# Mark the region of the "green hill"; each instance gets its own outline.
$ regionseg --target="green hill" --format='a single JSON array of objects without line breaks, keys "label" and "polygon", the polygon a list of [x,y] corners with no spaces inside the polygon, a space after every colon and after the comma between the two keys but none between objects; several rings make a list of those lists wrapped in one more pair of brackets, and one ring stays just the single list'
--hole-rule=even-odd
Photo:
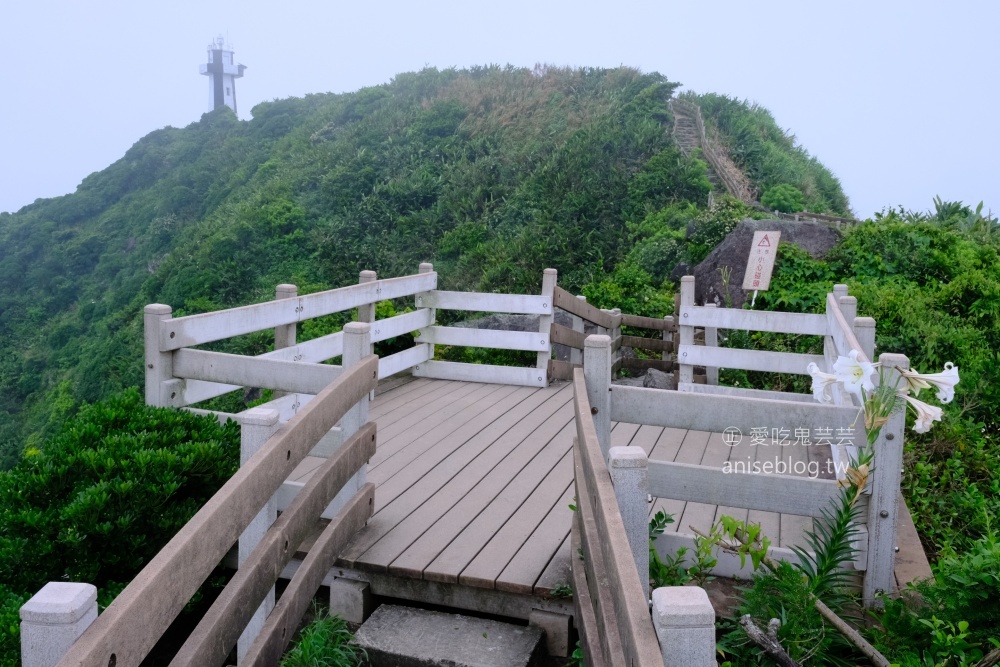
[{"label": "green hill", "polygon": [[[444,284],[453,289],[535,291],[543,267],[558,268],[562,285],[575,289],[598,284],[632,255],[615,280],[634,290],[669,291],[663,284],[680,253],[660,257],[665,232],[675,234],[703,212],[710,186],[700,160],[685,158],[673,143],[668,102],[678,84],[631,69],[522,69],[493,66],[460,71],[427,69],[397,76],[391,83],[341,95],[325,94],[259,104],[245,123],[223,108],[182,129],[166,127],[141,139],[115,164],[86,178],[74,194],[37,202],[0,219],[0,461],[9,467],[24,448],[48,436],[80,405],[141,382],[141,308],[148,302],[164,302],[186,315],[271,298],[276,283],[293,282],[304,292],[352,283],[362,268],[389,276],[412,273],[420,261],[434,261]],[[828,175],[838,202],[847,202],[833,176]],[[790,142],[774,150],[799,151]]]}]

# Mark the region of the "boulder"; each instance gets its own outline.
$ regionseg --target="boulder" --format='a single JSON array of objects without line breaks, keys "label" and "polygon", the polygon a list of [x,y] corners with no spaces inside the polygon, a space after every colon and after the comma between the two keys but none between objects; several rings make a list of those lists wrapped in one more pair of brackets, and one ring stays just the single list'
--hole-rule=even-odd
[{"label": "boulder", "polygon": [[[815,258],[823,258],[840,241],[841,232],[822,223],[784,220],[759,220],[745,219],[700,263],[689,274],[695,276],[696,304],[714,303],[722,307],[740,308],[752,292],[742,290],[742,284],[750,252],[754,231],[781,231],[780,241],[795,244]],[[728,286],[724,285],[720,267],[729,267],[731,271]]]}]

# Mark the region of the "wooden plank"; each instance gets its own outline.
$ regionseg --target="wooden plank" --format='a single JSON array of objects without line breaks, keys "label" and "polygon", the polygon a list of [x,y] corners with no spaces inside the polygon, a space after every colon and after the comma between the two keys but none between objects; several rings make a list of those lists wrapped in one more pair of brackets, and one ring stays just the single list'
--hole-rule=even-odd
[{"label": "wooden plank", "polygon": [[[534,596],[549,597],[556,588],[561,586],[570,585],[573,580],[571,569],[571,558],[576,556],[576,551],[571,549],[572,537],[567,533],[560,546],[550,560],[534,585],[533,592]],[[557,504],[553,511],[559,508]]]},{"label": "wooden plank", "polygon": [[312,294],[186,317],[164,320],[160,330],[160,351],[170,351],[301,321],[350,309],[367,304],[435,289],[437,281],[436,272],[375,281]]},{"label": "wooden plank", "polygon": [[362,527],[371,515],[375,488],[374,484],[368,483],[363,486],[338,515],[331,520],[309,551],[294,577],[269,615],[258,637],[251,646],[246,656],[240,661],[240,665],[261,666],[278,664],[283,653],[339,552],[350,538]]},{"label": "wooden plank", "polygon": [[373,354],[349,369],[285,426],[269,439],[247,464],[240,468],[188,523],[184,526],[74,644],[64,658],[65,663],[90,667],[105,667],[113,653],[122,665],[138,665],[237,539],[267,498],[274,494],[315,443],[361,399],[376,387],[377,359]]},{"label": "wooden plank", "polygon": [[576,512],[573,519],[570,542],[571,548],[571,570],[573,586],[574,615],[574,624],[578,631],[583,655],[582,663],[594,667],[606,667],[604,659],[594,605],[589,589],[584,565],[583,557],[578,555],[582,550],[580,534],[580,514]]},{"label": "wooden plank", "polygon": [[583,300],[579,299],[561,287],[556,286],[553,299],[555,306],[565,311],[578,316],[598,326],[610,329],[615,326],[613,317]]},{"label": "wooden plank", "polygon": [[[610,591],[614,606],[614,613],[621,636],[626,664],[643,667],[662,667],[662,658],[649,613],[645,583],[640,580],[626,535],[611,479],[607,470],[590,413],[583,373],[577,373],[574,383],[574,403],[576,415],[578,445],[576,451],[580,455],[582,472],[588,486],[589,498],[582,498],[578,487],[578,496],[581,503],[591,505],[597,527],[596,538],[601,541],[597,548],[603,551],[611,587]],[[585,527],[584,542],[589,541],[590,536]]]},{"label": "wooden plank", "polygon": [[[221,665],[285,566],[290,561],[303,539],[313,530],[322,511],[375,451],[375,424],[368,423],[329,458],[312,477],[288,508],[278,517],[193,630],[170,664],[198,666]],[[372,486],[359,511],[355,511],[349,526],[352,534],[364,524],[371,512]],[[307,594],[312,597],[315,588]]]},{"label": "wooden plank", "polygon": [[546,373],[536,368],[530,368],[438,361],[428,361],[414,367],[414,376],[470,382],[484,382],[525,386],[544,387],[547,383]]},{"label": "wooden plank", "polygon": [[[390,566],[389,573],[454,583],[463,566],[471,560],[496,528],[491,522],[493,504],[521,503],[526,494],[518,489],[518,477],[530,476],[539,481],[558,459],[560,452],[549,445],[550,441],[572,421],[571,391],[568,386],[551,394],[542,405],[533,408],[503,431],[491,429],[488,441],[480,442],[485,449],[470,458],[458,458],[455,462],[460,468],[432,499],[415,510],[409,507],[409,494],[418,493],[416,488],[399,497],[399,502],[378,513],[372,523],[378,526],[384,521],[395,524],[402,520],[383,516],[395,512],[406,519],[398,530],[413,531],[418,536]],[[451,551],[436,565],[432,565],[447,548]],[[453,563],[446,567],[441,563]]]},{"label": "wooden plank", "polygon": [[819,314],[806,314],[771,311],[758,311],[728,308],[712,308],[701,306],[688,306],[681,309],[680,318],[687,326],[723,328],[822,336],[828,335],[829,331],[826,316]]},{"label": "wooden plank", "polygon": [[[568,449],[564,456],[516,510],[509,519],[484,545],[480,551],[459,576],[459,583],[482,588],[497,588],[497,580],[541,523],[572,487],[572,454]],[[557,540],[544,555],[543,560],[534,571],[530,582],[519,589],[513,588],[502,589],[514,592],[530,593],[533,583],[561,541],[563,535],[559,535]]]},{"label": "wooden plank", "polygon": [[389,377],[404,370],[411,368],[428,360],[430,353],[430,348],[426,345],[419,345],[388,356],[380,358],[379,365],[379,379]]},{"label": "wooden plank", "polygon": [[[455,395],[466,387],[465,383],[454,382],[430,381],[431,385],[425,390],[420,392],[410,400],[394,406],[390,409],[370,412],[370,418],[374,418],[372,414],[377,414],[380,427],[380,448],[385,444],[385,431],[395,423],[405,419],[410,419],[410,415],[432,402],[453,400]],[[453,398],[444,398],[449,396]]]},{"label": "wooden plank", "polygon": [[553,344],[559,344],[582,350],[584,347],[584,342],[586,338],[586,334],[581,331],[575,331],[572,329],[558,324],[554,324],[550,326],[551,340]]},{"label": "wooden plank", "polygon": [[[794,401],[782,401],[668,391],[616,385],[612,387],[611,420],[722,433],[728,427],[737,427],[746,435],[755,427],[824,428],[862,428],[857,420],[858,409],[820,404],[811,404]],[[862,441],[857,431],[855,441]]]},{"label": "wooden plank", "polygon": [[807,368],[810,363],[824,364],[824,356],[818,355],[700,346],[690,345],[681,345],[678,354],[685,364],[726,368],[805,375],[809,374]]},{"label": "wooden plank", "polygon": [[536,295],[461,292],[435,290],[417,294],[416,300],[418,307],[483,312],[526,314],[552,314],[552,300],[547,297]]},{"label": "wooden plank", "polygon": [[501,389],[502,385],[492,384],[478,384],[455,393],[443,396],[437,400],[424,406],[408,415],[406,419],[397,421],[380,429],[380,449],[370,462],[370,470],[378,466],[390,453],[394,453],[470,406],[475,406],[476,402],[492,395]]},{"label": "wooden plank", "polygon": [[625,326],[663,331],[676,331],[676,325],[672,317],[668,317],[660,319],[627,314],[622,314],[622,320],[621,324]]},{"label": "wooden plank", "polygon": [[621,336],[622,346],[647,350],[656,351],[672,351],[673,347],[671,342],[660,339],[646,338],[636,336],[625,335]]},{"label": "wooden plank", "polygon": [[719,385],[705,385],[693,383],[680,383],[677,391],[701,394],[709,394],[773,400],[794,401],[811,404],[816,404],[812,394],[800,394],[788,392],[781,392],[739,387],[731,387]]},{"label": "wooden plank", "polygon": [[[452,540],[443,549],[438,545],[439,553],[425,569],[423,575],[425,579],[459,583],[462,574],[483,548],[504,526],[520,506],[559,463],[570,449],[574,427],[572,422],[567,423],[568,411],[561,410],[553,418],[554,423],[563,425],[558,433],[532,447],[519,448],[518,454],[525,455],[541,449],[531,460],[512,460],[508,467],[518,468],[517,473],[499,481],[503,484],[502,490],[483,501],[467,497],[467,507],[459,508],[454,514],[462,515],[476,507],[482,508]],[[488,484],[492,487],[499,480],[493,479]],[[548,427],[543,432],[551,432]]]},{"label": "wooden plank", "polygon": [[582,364],[575,364],[568,362],[553,359],[549,361],[549,370],[548,374],[550,380],[561,380],[566,381],[572,379],[574,369],[578,368],[582,368]]},{"label": "wooden plank", "polygon": [[174,352],[174,371],[177,376],[213,382],[282,390],[316,395],[343,373],[341,366],[292,362],[197,350],[184,349]]},{"label": "wooden plank", "polygon": [[424,378],[413,378],[412,382],[381,396],[377,393],[376,397],[369,406],[369,418],[374,421],[377,416],[381,416],[389,413],[403,405],[442,387],[454,384],[454,383],[438,381]]},{"label": "wooden plank", "polygon": [[433,324],[433,312],[429,309],[423,308],[415,311],[372,322],[371,339],[373,343],[379,342],[410,333]]},{"label": "wooden plank", "polygon": [[[405,466],[405,474],[384,480],[381,470],[370,471],[370,477],[380,484],[378,518],[352,546],[352,553],[361,553],[360,559],[368,570],[384,571],[437,521],[442,514],[461,500],[497,459],[499,454],[490,450],[490,446],[523,417],[537,408],[546,398],[545,393],[520,387],[503,402],[495,404],[479,418],[442,437],[438,435],[438,442]],[[531,392],[526,399],[524,392]]]},{"label": "wooden plank", "polygon": [[575,495],[575,488],[571,478],[563,494],[555,503],[496,579],[495,589],[530,595],[537,592],[537,582],[568,536],[569,523],[572,511],[568,508]]},{"label": "wooden plank", "polygon": [[899,517],[897,527],[897,543],[900,549],[896,554],[894,568],[895,578],[898,586],[902,591],[911,582],[931,578],[933,574],[907,505],[901,494],[899,500]]},{"label": "wooden plank", "polygon": [[[706,534],[710,531],[716,515],[719,503],[713,498],[702,500],[686,498],[678,494],[676,488],[671,485],[669,495],[676,498],[687,500],[683,515],[678,522],[678,532],[685,532],[695,528]],[[699,467],[715,471],[722,472],[722,466],[729,457],[730,449],[722,440],[721,434],[715,433],[708,434],[706,446]]]},{"label": "wooden plank", "polygon": [[429,460],[437,462],[474,437],[537,390],[523,387],[502,386],[479,401],[470,402],[467,407],[416,437],[403,439],[393,444],[391,451],[387,448],[377,462],[369,468],[372,474],[376,469],[380,486],[380,507],[384,507],[434,466]]},{"label": "wooden plank", "polygon": [[656,461],[649,461],[650,493],[658,497],[669,497],[690,502],[706,503],[785,513],[798,513],[815,517],[822,516],[821,510],[830,507],[829,503],[840,497],[836,481],[802,477],[755,474],[725,473],[718,467]]},{"label": "wooden plank", "polygon": [[580,528],[580,539],[587,585],[594,607],[599,645],[594,647],[593,653],[600,653],[605,663],[619,667],[632,667],[626,658],[623,645],[622,628],[615,614],[611,588],[615,585],[601,543],[606,537],[600,534],[595,514],[595,492],[590,488],[583,462],[583,456],[578,440],[574,438],[573,449],[575,486]]},{"label": "wooden plank", "polygon": [[498,349],[537,351],[544,351],[550,349],[549,334],[545,333],[516,331],[507,331],[456,327],[430,326],[420,330],[414,342],[421,343],[463,346]]}]

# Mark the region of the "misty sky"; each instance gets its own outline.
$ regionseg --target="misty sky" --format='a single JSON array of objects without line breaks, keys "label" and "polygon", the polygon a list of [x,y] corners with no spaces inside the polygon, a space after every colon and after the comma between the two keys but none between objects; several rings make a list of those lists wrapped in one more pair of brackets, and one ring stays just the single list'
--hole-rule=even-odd
[{"label": "misty sky", "polygon": [[591,2],[587,1],[419,2],[256,1],[175,0],[157,3],[129,1],[9,0],[0,7],[0,211],[13,211],[37,199],[71,193],[85,176],[110,165],[147,132],[169,125],[183,128],[207,110],[208,80],[197,72],[215,35],[227,35],[247,73],[236,85],[240,117],[247,120],[256,102],[312,93],[350,91],[387,82],[396,74],[429,66],[442,68],[494,63],[531,67],[536,64],[613,67],[622,64],[660,73],[692,90],[748,98],[770,109],[779,122],[839,177],[857,215],[864,217],[889,205],[928,210],[934,195],[1000,209],[996,159],[1000,152],[997,37],[1000,3],[990,0],[974,2],[803,2]]}]

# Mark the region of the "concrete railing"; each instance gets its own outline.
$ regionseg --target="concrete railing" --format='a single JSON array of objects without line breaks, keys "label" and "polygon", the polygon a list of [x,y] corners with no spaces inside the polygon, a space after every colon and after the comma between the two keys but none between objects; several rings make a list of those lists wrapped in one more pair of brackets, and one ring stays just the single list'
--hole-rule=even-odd
[{"label": "concrete railing", "polygon": [[[236,644],[242,664],[273,664],[281,654],[327,571],[344,545],[372,514],[374,485],[364,483],[364,466],[375,451],[375,424],[366,422],[369,397],[377,382],[378,358],[370,354],[370,323],[351,323],[344,328],[344,370],[283,428],[277,428],[278,416],[273,410],[249,411],[243,430],[244,465],[166,545],[100,616],[77,610],[92,603],[92,596],[77,585],[58,587],[49,584],[23,608],[24,623],[45,624],[44,610],[65,615],[59,632],[48,632],[48,639],[40,643],[28,626],[22,642],[26,665],[138,665],[238,539],[240,568],[171,662],[175,665],[221,665]],[[344,439],[276,521],[272,498],[296,467],[338,421]],[[303,540],[312,532],[321,515],[332,517],[276,606],[272,586]],[[80,630],[89,625],[71,646],[63,646],[66,637]]]},{"label": "concrete railing", "polygon": [[[610,368],[613,357],[611,340],[605,337],[588,337],[584,369],[597,438],[606,460],[611,457],[610,432],[612,421],[720,433],[732,428],[748,434],[762,427],[817,434],[822,429],[855,444],[868,442],[858,402],[853,396],[836,395],[834,404],[817,404],[810,395],[690,383],[693,365],[773,372],[807,374],[806,366],[812,361],[829,371],[836,358],[856,349],[860,360],[873,359],[875,323],[871,318],[856,317],[856,299],[846,294],[846,286],[838,285],[828,297],[826,315],[765,312],[693,306],[694,282],[691,276],[682,280],[679,321],[680,386],[677,392],[612,385]],[[838,480],[788,476],[739,475],[704,466],[650,460],[646,465],[650,493],[653,497],[817,518],[840,496]],[[900,412],[884,426],[874,447],[875,467],[861,500],[853,568],[863,574],[863,593],[866,603],[873,604],[878,594],[892,588],[903,437],[904,415]],[[824,356],[696,346],[690,343],[696,325],[712,329],[741,329],[824,336]],[[855,447],[830,442],[835,471],[842,478]],[[658,542],[658,547],[671,551],[694,547],[694,536],[674,532]],[[725,576],[746,575],[735,556],[720,554],[716,573]],[[882,354],[878,359],[884,370],[909,366],[904,355]],[[790,549],[772,546],[771,558],[788,560],[796,557]]]},{"label": "concrete railing", "polygon": [[647,667],[713,667],[715,663],[715,613],[704,590],[696,587],[666,587],[652,591],[652,619],[649,610],[649,543],[647,523],[648,461],[641,447],[609,447],[599,437],[608,425],[608,393],[590,392],[591,375],[611,376],[611,338],[598,334],[587,339],[585,369],[574,371],[574,399],[577,433],[574,446],[576,504],[571,535],[574,549],[579,549],[583,558],[572,558],[575,617],[586,664],[620,664]]}]

